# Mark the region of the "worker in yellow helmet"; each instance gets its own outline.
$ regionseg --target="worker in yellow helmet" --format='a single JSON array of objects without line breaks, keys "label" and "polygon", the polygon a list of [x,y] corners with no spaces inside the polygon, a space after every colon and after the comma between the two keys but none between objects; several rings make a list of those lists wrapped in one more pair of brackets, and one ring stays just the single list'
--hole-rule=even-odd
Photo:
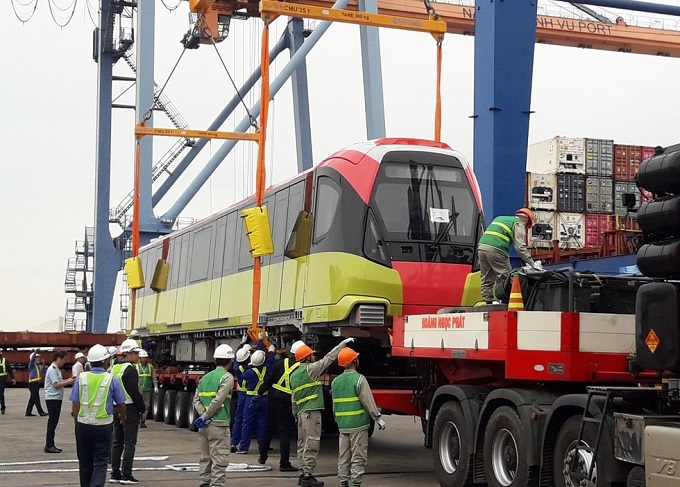
[{"label": "worker in yellow helmet", "polygon": [[350,348],[345,348],[338,354],[338,364],[345,368],[344,372],[333,380],[332,384],[333,410],[339,430],[338,476],[341,487],[350,487],[350,480],[353,487],[360,487],[362,482],[368,457],[368,431],[372,418],[380,430],[384,430],[386,425],[380,414],[365,376],[357,372],[359,353]]},{"label": "worker in yellow helmet", "polygon": [[509,256],[510,245],[514,245],[515,249],[522,260],[533,268],[541,269],[540,264],[535,263],[526,247],[526,230],[530,229],[534,222],[533,212],[527,208],[521,208],[512,216],[497,216],[487,228],[480,240],[478,250],[481,278],[481,290],[482,298],[489,304],[494,303],[494,287],[496,283],[505,281],[510,275],[511,267]]}]

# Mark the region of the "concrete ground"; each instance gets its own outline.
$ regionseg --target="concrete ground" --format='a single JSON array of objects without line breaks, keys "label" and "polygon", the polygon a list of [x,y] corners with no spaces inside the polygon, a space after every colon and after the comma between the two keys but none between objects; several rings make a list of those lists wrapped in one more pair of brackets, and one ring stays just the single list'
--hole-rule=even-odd
[{"label": "concrete ground", "polygon": [[[27,389],[8,387],[6,391],[7,411],[0,419],[0,486],[67,486],[78,485],[77,460],[75,450],[74,426],[70,414],[71,403],[65,400],[56,434],[56,445],[64,451],[60,454],[47,454],[43,452],[47,417],[24,417],[29,394]],[[424,448],[420,424],[411,417],[386,416],[387,430],[376,432],[370,441],[368,466],[363,485],[380,487],[421,486],[438,486],[432,466],[431,451]],[[199,455],[196,434],[170,425],[148,421],[148,428],[140,430],[136,457],[169,457],[162,460],[136,460],[134,476],[140,480],[139,485],[159,485],[171,487],[199,486],[198,476],[195,471],[169,470],[166,465],[197,464]],[[298,473],[283,473],[278,471],[278,457],[275,450],[267,463],[273,469],[266,472],[227,473],[229,487],[254,487],[267,486],[296,487]],[[323,439],[315,475],[329,487],[340,485],[337,476],[337,436]],[[230,461],[257,466],[256,440],[253,440],[250,455],[230,455]],[[278,450],[276,439],[272,446]],[[67,388],[66,397],[71,392]]]}]

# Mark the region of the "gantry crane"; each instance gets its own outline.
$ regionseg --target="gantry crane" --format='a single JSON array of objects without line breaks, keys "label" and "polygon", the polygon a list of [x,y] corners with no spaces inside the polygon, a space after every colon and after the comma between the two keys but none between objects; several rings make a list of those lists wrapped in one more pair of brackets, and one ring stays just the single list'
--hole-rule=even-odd
[{"label": "gantry crane", "polygon": [[[512,2],[478,2],[476,8],[443,3],[432,3],[439,17],[446,21],[448,33],[475,35],[475,133],[474,160],[484,198],[485,214],[499,214],[521,205],[528,133],[534,42],[634,53],[680,57],[680,32],[630,26],[625,24],[582,20],[537,15],[537,1],[517,0]],[[99,69],[96,193],[94,298],[92,319],[87,329],[98,331],[107,327],[116,274],[122,261],[121,247],[114,248],[108,227],[109,207],[111,89],[112,65],[121,55],[111,44],[112,16],[131,3],[122,0],[100,0],[100,17],[96,46]],[[150,145],[142,148],[141,231],[148,238],[168,231],[170,225],[235,144],[229,140],[214,155],[187,190],[165,215],[156,218],[152,210],[204,145],[197,143],[177,165],[176,169],[151,196],[152,169]],[[272,83],[272,98],[288,77],[293,76],[299,169],[311,164],[311,142],[304,57],[328,26],[324,21],[304,42],[301,23],[292,22],[286,34],[293,44],[278,43],[272,51],[277,53],[290,46],[292,60]],[[376,29],[363,25],[361,37],[368,139],[385,136],[379,44]],[[138,6],[138,32],[136,38],[140,70],[137,74],[137,119],[153,104],[153,41],[154,2],[140,2]],[[218,39],[227,34],[229,21],[259,16],[272,2],[265,0],[261,3],[250,0],[191,0],[194,9],[204,14],[211,34]],[[295,3],[326,10],[336,8],[424,19],[430,14],[418,0],[372,0],[348,1],[309,0]],[[588,4],[617,8],[680,15],[680,8],[625,0],[590,0]],[[185,38],[187,47],[196,47],[207,40],[199,36]],[[216,120],[209,130],[217,130],[230,112],[225,109]],[[255,72],[241,89],[247,92],[257,80],[259,73]],[[243,122],[235,130],[245,130]],[[253,113],[256,117],[259,109],[254,106]],[[236,106],[233,99],[227,108]]]}]

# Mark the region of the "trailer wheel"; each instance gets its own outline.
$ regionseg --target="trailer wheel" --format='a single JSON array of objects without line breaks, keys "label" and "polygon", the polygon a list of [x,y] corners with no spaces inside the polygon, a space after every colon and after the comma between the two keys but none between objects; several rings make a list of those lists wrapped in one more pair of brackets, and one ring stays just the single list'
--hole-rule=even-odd
[{"label": "trailer wheel", "polygon": [[523,487],[527,485],[529,474],[528,464],[525,452],[525,440],[521,421],[516,411],[509,406],[502,406],[493,412],[491,416],[485,432],[483,453],[485,473],[489,487]]},{"label": "trailer wheel", "polygon": [[163,421],[163,412],[164,398],[167,390],[162,388],[158,388],[153,397],[152,402],[152,412],[154,421],[160,422]]},{"label": "trailer wheel", "polygon": [[180,391],[177,395],[175,402],[174,413],[174,419],[175,425],[179,428],[187,428],[188,405],[190,397],[189,392],[184,391]]},{"label": "trailer wheel", "polygon": [[466,421],[461,407],[456,401],[449,401],[442,405],[435,418],[433,436],[433,461],[438,481],[442,487],[460,487],[471,484],[471,474],[469,466],[470,446],[465,440],[464,435]]},{"label": "trailer wheel", "polygon": [[[592,472],[591,478],[587,480],[574,480],[570,477],[569,466],[573,458],[578,455],[574,471],[578,474],[586,474],[592,463],[593,455],[587,451],[576,450],[577,440],[582,416],[573,416],[564,423],[559,432],[556,439],[553,470],[553,482],[556,487],[604,487],[606,483],[604,477],[598,477],[598,467],[602,472],[600,461],[597,460]],[[596,437],[596,427],[592,424],[585,424],[583,439],[587,446],[594,445]]]},{"label": "trailer wheel", "polygon": [[168,390],[165,395],[163,403],[163,421],[167,424],[174,424],[174,410],[175,402],[177,395],[178,391],[174,390]]}]

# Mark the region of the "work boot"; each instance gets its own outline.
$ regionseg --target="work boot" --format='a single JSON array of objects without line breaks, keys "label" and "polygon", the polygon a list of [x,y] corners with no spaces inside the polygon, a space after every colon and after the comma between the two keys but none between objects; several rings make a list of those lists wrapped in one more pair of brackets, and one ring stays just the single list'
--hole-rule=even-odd
[{"label": "work boot", "polygon": [[300,485],[302,487],[323,487],[324,483],[323,481],[320,481],[316,479],[313,475],[310,474],[306,474],[302,477]]}]

